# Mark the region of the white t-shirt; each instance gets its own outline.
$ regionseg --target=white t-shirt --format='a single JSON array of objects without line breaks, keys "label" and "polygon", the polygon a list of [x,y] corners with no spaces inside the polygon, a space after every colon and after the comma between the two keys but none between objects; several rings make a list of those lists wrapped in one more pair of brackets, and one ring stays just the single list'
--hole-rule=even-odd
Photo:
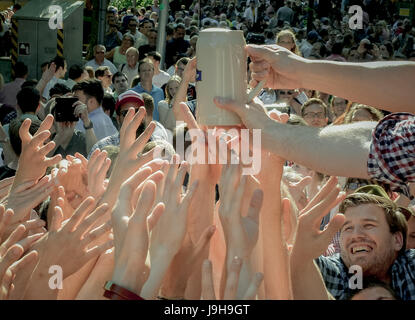
[{"label": "white t-shirt", "polygon": [[125,74],[127,77],[129,85],[129,88],[131,88],[133,79],[138,75],[138,63],[137,63],[135,68],[130,68],[128,64],[123,64],[119,66],[119,71]]},{"label": "white t-shirt", "polygon": [[167,83],[171,76],[167,72],[160,70],[160,73],[156,75],[154,75],[152,79],[152,83],[153,85],[161,88],[165,83]]}]

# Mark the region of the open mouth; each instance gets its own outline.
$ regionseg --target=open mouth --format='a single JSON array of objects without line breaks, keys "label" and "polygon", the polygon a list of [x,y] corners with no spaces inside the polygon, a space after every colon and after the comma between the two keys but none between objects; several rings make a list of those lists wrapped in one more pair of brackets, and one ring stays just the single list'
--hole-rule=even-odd
[{"label": "open mouth", "polygon": [[372,251],[374,249],[366,245],[360,245],[358,246],[352,246],[350,250],[351,254],[368,253]]}]

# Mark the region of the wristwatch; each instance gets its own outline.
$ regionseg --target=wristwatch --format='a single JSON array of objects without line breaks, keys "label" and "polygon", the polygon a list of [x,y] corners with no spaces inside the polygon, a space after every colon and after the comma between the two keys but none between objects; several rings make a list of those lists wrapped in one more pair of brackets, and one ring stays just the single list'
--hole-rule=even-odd
[{"label": "wristwatch", "polygon": [[93,128],[93,123],[91,120],[89,126],[86,127],[84,124],[84,129],[87,130]]}]

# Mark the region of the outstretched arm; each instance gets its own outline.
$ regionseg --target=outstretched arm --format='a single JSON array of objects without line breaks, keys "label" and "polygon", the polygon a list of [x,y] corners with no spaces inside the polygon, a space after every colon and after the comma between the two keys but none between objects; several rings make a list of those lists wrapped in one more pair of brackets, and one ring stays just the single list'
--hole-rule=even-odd
[{"label": "outstretched arm", "polygon": [[246,105],[239,105],[234,101],[227,99],[216,99],[217,106],[233,111],[239,116],[246,127],[260,129],[262,134],[262,148],[267,150],[283,158],[305,166],[313,170],[334,176],[344,176],[368,179],[367,167],[372,131],[376,127],[376,122],[361,122],[338,126],[329,126],[322,129],[305,126],[293,126],[277,122],[271,119],[264,113],[255,108],[254,104]]},{"label": "outstretched arm", "polygon": [[250,85],[256,85],[257,81],[266,80],[266,87],[278,89],[306,88],[317,90],[345,98],[352,101],[366,104],[393,112],[415,112],[415,108],[412,102],[415,98],[415,92],[412,87],[415,79],[415,63],[407,61],[388,61],[364,63],[351,63],[310,60],[300,57],[277,45],[269,46],[262,46],[250,45],[245,48],[252,60],[251,68],[253,81]]}]

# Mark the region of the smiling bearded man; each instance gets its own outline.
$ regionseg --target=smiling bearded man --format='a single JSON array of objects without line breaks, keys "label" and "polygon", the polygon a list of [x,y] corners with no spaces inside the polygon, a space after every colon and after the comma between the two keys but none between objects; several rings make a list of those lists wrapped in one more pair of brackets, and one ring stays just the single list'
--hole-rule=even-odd
[{"label": "smiling bearded man", "polygon": [[360,269],[363,277],[374,277],[390,285],[403,300],[415,300],[415,250],[405,250],[406,246],[407,224],[404,215],[394,202],[390,200],[385,191],[379,186],[372,185],[360,188],[354,193],[347,196],[340,206],[339,211],[344,214],[346,219],[340,231],[340,241],[341,253],[328,257],[319,256],[316,260],[328,291],[337,299],[344,299],[354,289],[349,280],[355,275],[352,270]]}]

